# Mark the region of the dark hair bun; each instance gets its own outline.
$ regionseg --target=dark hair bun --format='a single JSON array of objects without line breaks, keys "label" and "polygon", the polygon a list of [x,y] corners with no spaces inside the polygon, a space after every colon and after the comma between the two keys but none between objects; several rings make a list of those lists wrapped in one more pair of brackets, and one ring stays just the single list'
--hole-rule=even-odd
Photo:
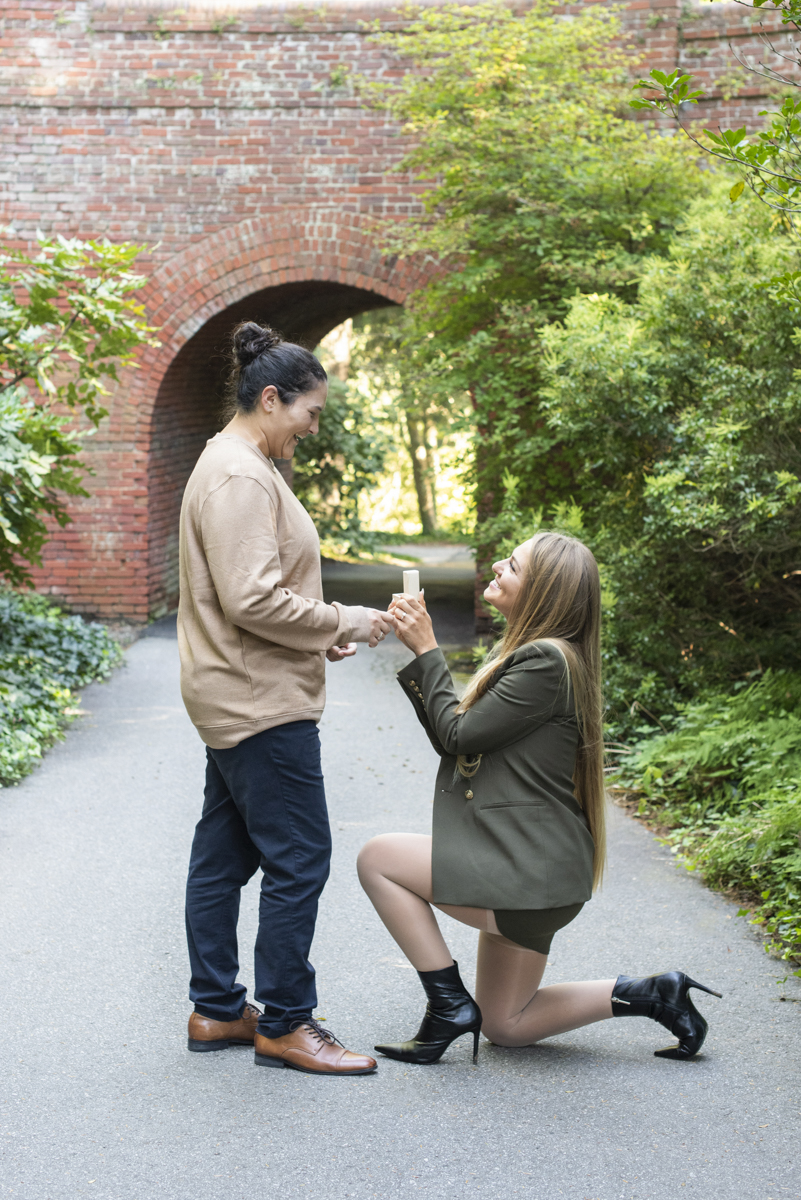
[{"label": "dark hair bun", "polygon": [[224,419],[229,420],[237,413],[248,414],[253,412],[265,388],[273,386],[282,404],[291,405],[299,395],[310,392],[327,380],[327,374],[322,365],[307,348],[283,339],[273,328],[251,321],[239,323],[233,331],[231,342],[231,369],[227,385],[227,405]]},{"label": "dark hair bun", "polygon": [[243,322],[236,327],[233,332],[234,351],[240,367],[246,367],[263,353],[272,349],[283,341],[281,336],[268,326],[262,326],[254,322]]}]

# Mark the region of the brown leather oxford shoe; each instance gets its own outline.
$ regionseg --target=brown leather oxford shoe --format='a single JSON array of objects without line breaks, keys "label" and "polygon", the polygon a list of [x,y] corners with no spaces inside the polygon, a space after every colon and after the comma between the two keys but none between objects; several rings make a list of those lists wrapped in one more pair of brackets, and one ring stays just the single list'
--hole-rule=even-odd
[{"label": "brown leather oxford shoe", "polygon": [[210,1019],[194,1012],[190,1017],[188,1027],[188,1050],[195,1052],[204,1052],[222,1050],[232,1045],[253,1045],[260,1011],[247,1002],[239,1019],[227,1022]]},{"label": "brown leather oxford shoe", "polygon": [[377,1069],[376,1060],[369,1056],[356,1054],[346,1049],[331,1032],[320,1027],[317,1021],[311,1018],[302,1022],[296,1022],[289,1033],[274,1039],[257,1034],[255,1040],[255,1064],[264,1066],[293,1069],[318,1075],[335,1076],[356,1075],[372,1073]]}]

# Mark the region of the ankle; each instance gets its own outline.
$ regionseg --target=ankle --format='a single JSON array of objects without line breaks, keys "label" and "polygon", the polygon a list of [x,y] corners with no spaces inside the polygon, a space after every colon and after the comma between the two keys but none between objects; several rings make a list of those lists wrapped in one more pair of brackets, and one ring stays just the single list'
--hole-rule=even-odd
[{"label": "ankle", "polygon": [[457,962],[453,961],[450,966],[433,971],[417,973],[428,1000],[429,1006],[432,1010],[439,1011],[463,1004],[466,1001],[473,1002],[471,997],[460,976]]},{"label": "ankle", "polygon": [[455,967],[458,975],[458,965],[452,958],[448,965],[423,971],[418,969],[418,975],[422,982],[430,981],[435,982],[446,979]]}]

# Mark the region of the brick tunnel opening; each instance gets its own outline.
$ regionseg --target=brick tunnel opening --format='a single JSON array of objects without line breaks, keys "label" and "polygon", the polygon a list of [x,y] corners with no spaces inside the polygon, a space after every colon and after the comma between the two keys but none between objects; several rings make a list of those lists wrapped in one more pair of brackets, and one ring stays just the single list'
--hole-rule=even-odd
[{"label": "brick tunnel opening", "polygon": [[150,614],[158,617],[176,608],[178,599],[178,528],[180,508],[186,482],[207,440],[222,428],[223,393],[228,367],[228,340],[235,325],[246,319],[274,326],[285,338],[313,349],[335,326],[364,312],[393,305],[391,301],[374,292],[333,282],[308,281],[280,285],[256,292],[215,315],[181,348],[166,372],[159,389],[154,410],[148,471]]}]

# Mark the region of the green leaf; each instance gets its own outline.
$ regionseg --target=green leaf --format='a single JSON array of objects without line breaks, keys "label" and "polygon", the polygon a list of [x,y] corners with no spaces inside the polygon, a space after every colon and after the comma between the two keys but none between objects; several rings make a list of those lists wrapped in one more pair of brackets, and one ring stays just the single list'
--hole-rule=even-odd
[{"label": "green leaf", "polygon": [[729,193],[729,197],[732,202],[736,202],[743,193],[745,186],[744,182],[742,180],[733,185]]},{"label": "green leaf", "polygon": [[80,409],[95,427],[107,413],[101,399],[109,392],[108,382],[119,380],[119,368],[131,365],[138,347],[157,344],[135,295],[146,279],[131,270],[141,248],[136,245],[38,236],[39,252],[31,257],[10,244],[0,249],[0,414],[0,575],[15,585],[28,581],[27,563],[38,564],[48,533],[48,518],[63,526],[70,521],[63,498],[87,494],[79,482],[86,471],[80,460],[81,438],[54,406]]},{"label": "green leaf", "polygon": [[73,691],[96,679],[106,678],[122,656],[119,647],[104,626],[84,622],[79,616],[68,616],[36,594],[19,594],[3,588],[0,592],[0,787],[16,783],[35,767],[46,748],[59,739],[79,698]]}]

